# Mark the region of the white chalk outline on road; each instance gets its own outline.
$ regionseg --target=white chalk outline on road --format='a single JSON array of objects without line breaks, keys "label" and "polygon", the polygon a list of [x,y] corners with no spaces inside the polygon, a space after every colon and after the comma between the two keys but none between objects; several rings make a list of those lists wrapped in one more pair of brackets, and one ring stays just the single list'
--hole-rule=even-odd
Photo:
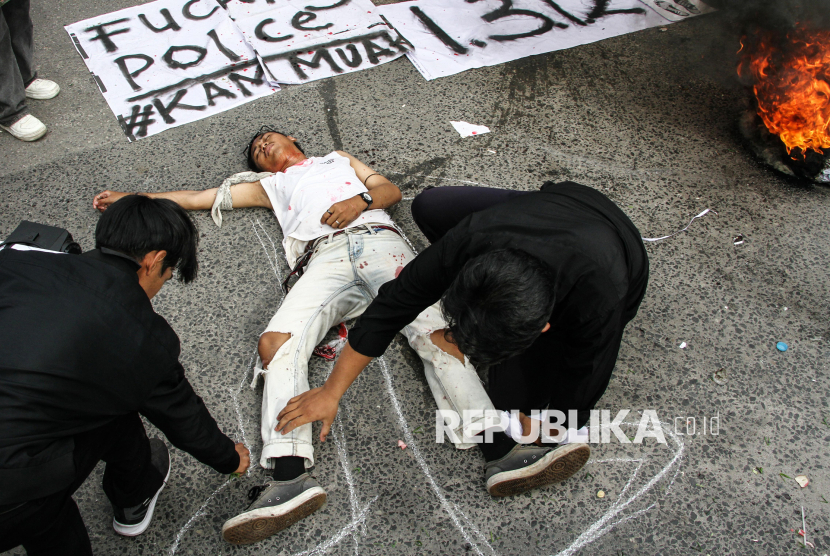
[{"label": "white chalk outline on road", "polygon": [[[279,269],[279,261],[280,259],[277,252],[276,247],[271,237],[265,229],[265,228],[258,219],[254,220],[249,218],[255,234],[261,245],[264,251],[269,264],[270,265],[277,279],[279,287],[283,279],[282,274]],[[262,231],[271,244],[274,254],[273,262],[270,256],[268,250],[265,245],[257,230],[256,225],[259,225]]]},{"label": "white chalk outline on road", "polygon": [[[366,503],[363,507],[360,507],[354,486],[354,482],[349,465],[345,444],[341,437],[343,433],[339,415],[335,420],[339,431],[333,430],[332,433],[350,492],[350,503],[352,507],[352,520],[337,533],[312,549],[295,554],[294,556],[312,556],[323,553],[340,542],[348,535],[356,531],[359,526],[364,524],[370,507],[378,499],[377,495]],[[201,505],[197,511],[178,532],[174,542],[170,549],[170,556],[174,555],[180,546],[182,538],[198,519],[206,514],[206,508],[220,492],[226,488],[235,479],[231,478],[227,480],[214,491]],[[246,368],[236,392],[231,392],[235,402],[238,395],[247,381],[247,377],[251,368],[253,357]],[[237,405],[236,410],[243,442],[250,449],[245,437],[242,417]],[[358,554],[358,545],[357,538],[355,535],[355,554]],[[250,467],[245,475],[250,475],[252,468]],[[252,460],[256,460],[252,453]]]},{"label": "white chalk outline on road", "polygon": [[[335,419],[335,425],[331,433],[335,443],[347,483],[349,489],[352,521],[341,529],[337,534],[309,550],[297,553],[293,556],[312,556],[323,553],[337,544],[347,536],[357,531],[358,526],[363,526],[363,531],[365,535],[365,522],[370,506],[380,497],[376,495],[361,508],[359,502],[357,493],[349,464],[348,454],[345,448],[345,435],[343,431],[342,422],[338,413]],[[359,543],[357,535],[353,536],[355,556],[359,555]]]},{"label": "white chalk outline on road", "polygon": [[422,177],[426,179],[438,180],[451,181],[463,183],[473,185],[478,185],[486,187],[493,187],[486,184],[468,180],[464,180],[452,178],[439,177],[435,177],[427,175],[421,173],[413,174],[397,171],[390,171],[389,174],[404,175],[409,176]]},{"label": "white chalk outline on road", "polygon": [[[586,464],[621,462],[638,464],[616,501],[602,517],[591,525],[566,548],[554,556],[571,556],[585,546],[597,540],[620,524],[644,514],[654,507],[655,503],[607,525],[608,521],[614,519],[631,504],[651,490],[677,462],[677,468],[667,488],[667,492],[672,486],[679,471],[685,446],[671,429],[661,424],[661,428],[668,434],[678,448],[672,459],[645,485],[627,500],[621,500],[635,480],[646,460],[621,458],[591,461]],[[385,358],[381,356],[377,360],[385,380],[387,392],[396,414],[405,439],[440,504],[464,539],[479,556],[485,556],[470,531],[491,554],[497,554],[483,534],[455,503],[448,500],[436,482],[429,466],[420,451],[399,403]],[[332,434],[349,489],[352,520],[333,536],[309,550],[297,553],[293,556],[312,556],[326,552],[365,524],[370,507],[378,499],[377,494],[361,508],[358,499],[346,452],[342,423],[338,414]],[[206,514],[205,508],[234,479],[229,479],[214,491],[180,530],[170,550],[170,555],[173,556],[180,545],[182,537],[198,518]],[[279,261],[275,245],[262,224],[256,220],[272,246],[276,260],[272,262],[267,249],[256,229],[256,225],[251,221],[255,233],[278,280],[282,279],[278,270]],[[247,446],[241,414],[235,394],[231,391],[243,440]],[[249,363],[236,394],[240,393],[250,368]],[[353,538],[355,554],[359,554],[359,543],[356,534]],[[621,425],[639,425],[633,422],[625,422]],[[401,236],[409,242],[401,230]],[[458,181],[446,178],[431,178]]]},{"label": "white chalk outline on road", "polygon": [[170,555],[173,556],[179,548],[183,535],[190,529],[197,519],[206,514],[205,509],[210,502],[234,480],[232,479],[228,479],[213,492],[203,503],[197,511],[184,525],[177,534],[173,544],[170,549]]},{"label": "white chalk outline on road", "polygon": [[395,392],[391,375],[385,361],[385,357],[381,356],[376,359],[385,379],[387,392],[398,419],[407,447],[411,449],[414,456],[422,471],[427,478],[435,496],[439,501],[443,509],[447,513],[454,525],[479,556],[484,554],[477,544],[465,529],[462,519],[466,521],[466,525],[481,541],[492,554],[496,554],[485,538],[472,521],[467,518],[456,506],[448,501],[434,479],[428,464],[419,449],[416,441],[404,416]]},{"label": "white chalk outline on road", "polygon": [[[378,499],[377,495],[362,507],[360,507],[353,477],[349,465],[348,456],[345,446],[342,423],[338,414],[335,421],[336,427],[332,433],[344,473],[349,489],[352,521],[345,525],[339,532],[310,550],[299,552],[294,556],[311,556],[325,552],[332,547],[357,530],[359,526],[364,525],[370,507]],[[279,259],[275,244],[265,228],[257,218],[255,222],[249,218],[254,232],[264,251],[269,264],[277,279],[279,285],[283,279],[279,270]],[[170,555],[174,556],[181,544],[182,537],[193,525],[199,518],[206,514],[205,509],[221,491],[225,489],[235,478],[227,480],[214,491],[202,504],[194,515],[190,517],[177,534],[173,544],[170,549]],[[246,382],[254,360],[257,354],[256,349],[246,368],[236,392],[231,389],[230,393],[233,400],[239,428],[244,445],[250,450],[250,446],[246,438],[244,424],[237,397]],[[271,244],[274,254],[274,260],[270,256],[268,250],[257,229],[257,224]],[[354,535],[355,555],[359,553],[358,537]],[[253,467],[249,467],[245,476],[250,475]],[[284,294],[280,300],[280,306],[284,298]],[[252,462],[256,459],[252,453]]]},{"label": "white chalk outline on road", "polygon": [[[621,497],[630,487],[642,467],[644,460],[602,460],[595,463],[609,463],[613,461],[635,461],[640,462],[613,506],[598,521],[593,524],[570,545],[555,556],[570,556],[586,545],[595,541],[618,525],[643,514],[654,507],[654,503],[605,527],[607,521],[614,518],[629,505],[650,490],[668,471],[677,462],[677,469],[668,486],[666,492],[670,491],[679,470],[685,446],[673,431],[661,424],[661,428],[672,438],[678,449],[671,461],[646,485],[624,503],[620,502]],[[395,395],[391,377],[383,355],[378,360],[387,383],[387,390],[396,412],[408,446],[412,447],[414,454],[442,507],[464,538],[479,555],[484,556],[479,548],[466,533],[459,519],[450,509],[450,504],[433,479],[428,465],[419,450]],[[486,538],[456,504],[452,502],[452,508],[461,516],[468,526],[482,541],[492,554],[496,554]],[[485,184],[449,178],[433,178],[426,176],[433,179],[464,182],[489,187]],[[396,226],[401,235],[417,255],[417,251],[400,228]],[[624,422],[620,425],[638,426],[640,422]],[[602,425],[602,428],[610,428],[610,425]]]},{"label": "white chalk outline on road", "polygon": [[[596,461],[589,461],[588,464],[595,463],[626,462],[639,462],[637,467],[615,502],[603,516],[591,525],[566,548],[555,555],[557,556],[571,556],[585,546],[597,540],[621,523],[642,515],[654,507],[655,502],[643,509],[639,510],[608,525],[605,524],[616,517],[632,503],[641,497],[654,487],[677,462],[677,468],[667,489],[667,493],[673,484],[679,470],[685,448],[684,444],[671,429],[661,424],[661,428],[670,436],[678,448],[673,457],[651,480],[627,500],[622,501],[623,495],[628,491],[643,465],[645,460],[641,459],[626,459],[622,458]],[[633,422],[625,422],[620,424],[635,426],[640,424]],[[603,428],[610,428],[610,425],[603,425]]]},{"label": "white chalk outline on road", "polygon": [[[229,478],[221,485],[205,500],[197,511],[184,525],[177,534],[173,544],[170,549],[170,555],[173,556],[179,548],[183,535],[191,528],[197,519],[206,514],[205,509],[212,500],[234,480],[234,478]],[[251,368],[256,352],[255,352],[248,365],[236,391],[230,390],[231,395],[233,399],[239,427],[244,444],[250,451],[250,447],[245,437],[245,433],[243,421],[240,409],[238,404],[237,397],[246,382],[247,376]],[[250,465],[245,475],[250,475],[251,471]],[[252,453],[251,460],[255,459]]]}]

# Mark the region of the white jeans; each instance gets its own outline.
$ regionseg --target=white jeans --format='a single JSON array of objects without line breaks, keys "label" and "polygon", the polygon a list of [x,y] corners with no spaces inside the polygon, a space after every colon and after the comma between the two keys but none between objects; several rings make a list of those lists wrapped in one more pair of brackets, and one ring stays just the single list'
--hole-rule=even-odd
[{"label": "white jeans", "polygon": [[[349,229],[343,234],[325,239],[318,244],[302,278],[296,282],[264,332],[278,332],[291,334],[291,338],[280,347],[265,370],[255,369],[265,377],[263,397],[261,431],[264,445],[260,463],[264,467],[269,467],[269,457],[298,456],[306,458],[306,467],[314,464],[311,424],[306,424],[285,435],[275,431],[277,416],[290,399],[308,390],[308,362],[313,350],[332,326],[360,315],[375,297],[380,286],[396,277],[397,271],[416,257],[403,239],[394,232],[368,226]],[[493,406],[474,368],[437,348],[430,339],[431,332],[447,327],[437,303],[424,311],[402,331],[423,362],[426,378],[439,409],[457,411],[460,415],[466,409],[493,410]],[[457,444],[457,448],[469,448],[473,444]],[[462,439],[460,425],[456,435]]]}]

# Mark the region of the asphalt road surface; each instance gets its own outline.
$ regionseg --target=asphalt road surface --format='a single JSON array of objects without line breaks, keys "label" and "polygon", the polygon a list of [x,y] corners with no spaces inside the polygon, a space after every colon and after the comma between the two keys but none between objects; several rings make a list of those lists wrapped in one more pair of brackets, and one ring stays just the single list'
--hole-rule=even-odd
[{"label": "asphalt road surface", "polygon": [[[477,450],[463,452],[435,441],[435,408],[418,359],[399,335],[383,360],[367,369],[345,396],[330,441],[315,444],[318,461],[313,473],[329,494],[326,508],[259,544],[236,548],[221,540],[220,525],[247,506],[246,491],[266,479],[261,468],[232,482],[174,448],[170,484],[160,496],[151,528],[138,538],[121,538],[112,530],[110,506],[100,487],[102,465],[76,494],[96,554],[262,554],[690,555],[799,555],[802,506],[815,555],[830,551],[828,357],[830,230],[830,188],[799,185],[759,164],[743,146],[735,124],[748,94],[733,77],[737,44],[724,39],[732,31],[718,14],[427,82],[405,58],[365,71],[297,86],[209,118],[129,144],[62,26],[138,3],[132,0],[58,2],[32,1],[40,75],[59,81],[63,91],[54,101],[32,101],[32,111],[51,128],[47,137],[30,145],[0,133],[0,235],[6,236],[23,218],[65,227],[89,250],[98,214],[91,208],[92,196],[106,188],[131,191],[213,187],[245,166],[241,150],[260,124],[270,123],[298,137],[310,156],[345,149],[398,183],[406,199],[389,211],[419,251],[427,245],[409,216],[411,198],[427,186],[478,184],[531,191],[547,180],[573,180],[599,189],[624,209],[646,238],[673,234],[706,208],[714,210],[677,236],[648,245],[652,280],[638,316],[626,329],[616,371],[597,409],[632,410],[626,421],[637,422],[641,410],[654,409],[664,425],[667,444],[595,444],[590,464],[566,482],[507,499],[491,499],[484,487],[483,458]],[[225,432],[259,452],[260,389],[248,388],[257,338],[280,303],[279,279],[287,272],[277,220],[265,209],[229,211],[220,230],[205,212],[193,214],[200,231],[201,277],[190,286],[169,283],[153,303],[180,336],[186,374]],[[449,120],[491,126],[490,134],[460,139]],[[321,385],[332,364],[316,357],[311,364],[311,385]],[[812,483],[802,490],[793,478],[803,473]],[[775,350],[778,340],[790,344],[786,353]]]}]

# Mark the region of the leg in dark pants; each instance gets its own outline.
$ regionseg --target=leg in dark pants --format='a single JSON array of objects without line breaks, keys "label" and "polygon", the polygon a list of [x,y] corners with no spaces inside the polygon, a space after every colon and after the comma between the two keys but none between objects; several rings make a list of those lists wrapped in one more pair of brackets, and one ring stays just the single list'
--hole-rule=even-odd
[{"label": "leg in dark pants", "polygon": [[46,497],[10,507],[0,507],[0,552],[22,544],[29,555],[92,555],[91,548],[86,528],[72,496],[102,459],[107,463],[103,481],[104,490],[112,504],[121,507],[134,506],[153,496],[165,479],[151,463],[149,441],[138,414],[134,413],[119,418],[103,427],[75,436],[74,462],[76,471],[75,480],[66,489]]},{"label": "leg in dark pants", "polygon": [[454,187],[429,188],[416,196],[412,203],[411,209],[413,218],[422,232],[432,244],[442,237],[468,215],[507,201],[517,196],[523,195],[529,192],[480,187]]},{"label": "leg in dark pants", "polygon": [[36,77],[33,62],[33,26],[29,14],[29,0],[11,0],[0,8],[0,125],[10,126],[29,113],[26,103],[25,89]]}]

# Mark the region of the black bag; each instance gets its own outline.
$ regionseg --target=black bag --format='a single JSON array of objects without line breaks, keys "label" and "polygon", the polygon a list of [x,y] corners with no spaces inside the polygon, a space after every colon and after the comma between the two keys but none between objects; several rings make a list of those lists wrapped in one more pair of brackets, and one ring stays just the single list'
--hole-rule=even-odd
[{"label": "black bag", "polygon": [[81,254],[82,250],[79,244],[74,241],[71,234],[65,229],[23,220],[19,225],[1,245],[21,244],[42,249],[72,254]]}]

